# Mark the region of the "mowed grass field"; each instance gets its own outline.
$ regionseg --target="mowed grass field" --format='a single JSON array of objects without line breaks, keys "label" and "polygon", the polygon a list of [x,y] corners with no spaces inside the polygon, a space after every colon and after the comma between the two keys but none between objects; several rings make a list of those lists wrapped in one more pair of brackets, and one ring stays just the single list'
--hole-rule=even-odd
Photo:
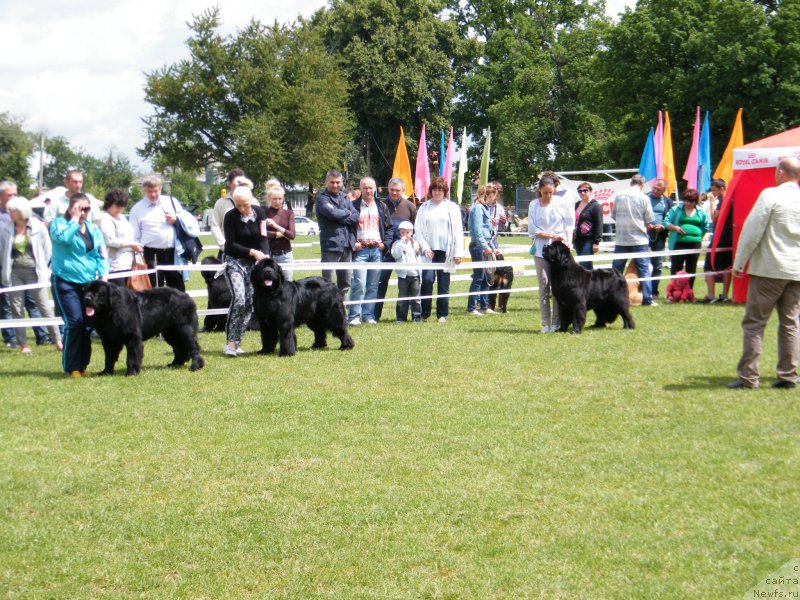
[{"label": "mowed grass field", "polygon": [[[671,305],[634,309],[637,329],[623,332],[621,324],[580,335],[542,334],[535,294],[511,296],[508,315],[477,318],[466,315],[466,298],[452,300],[449,323],[397,324],[389,321],[352,329],[356,349],[311,351],[311,332],[300,330],[297,357],[247,355],[233,359],[222,356],[224,334],[200,334],[207,366],[197,373],[166,369],[170,348],[156,339],[146,344],[144,369],[139,377],[67,379],[53,348],[35,348],[32,358],[4,348],[0,352],[0,593],[7,598],[131,597],[252,598],[499,598],[742,597],[758,580],[800,553],[800,406],[797,392],[774,391],[775,321],[768,328],[762,365],[763,390],[728,392],[741,346],[741,305]],[[101,369],[103,352],[97,342],[90,369]],[[242,347],[258,350],[258,333],[249,332]],[[516,287],[532,285],[533,279],[519,277]]]}]

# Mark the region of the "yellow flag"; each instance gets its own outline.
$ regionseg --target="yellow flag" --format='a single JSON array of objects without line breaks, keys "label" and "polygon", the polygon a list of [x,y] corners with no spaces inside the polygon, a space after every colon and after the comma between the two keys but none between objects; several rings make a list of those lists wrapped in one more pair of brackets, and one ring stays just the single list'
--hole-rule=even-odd
[{"label": "yellow flag", "polygon": [[413,187],[409,157],[408,157],[403,128],[401,125],[400,130],[400,136],[396,153],[392,174],[392,178],[401,178],[406,186],[402,197],[406,198],[412,193]]},{"label": "yellow flag", "polygon": [[742,108],[739,108],[731,136],[729,142],[717,167],[713,175],[714,179],[722,178],[728,185],[732,177],[733,167],[733,150],[744,145],[743,135],[742,114]]},{"label": "yellow flag", "polygon": [[677,190],[677,177],[675,167],[673,150],[671,136],[671,126],[668,111],[665,111],[662,158],[663,164],[663,177],[667,184],[666,194],[670,196]]}]

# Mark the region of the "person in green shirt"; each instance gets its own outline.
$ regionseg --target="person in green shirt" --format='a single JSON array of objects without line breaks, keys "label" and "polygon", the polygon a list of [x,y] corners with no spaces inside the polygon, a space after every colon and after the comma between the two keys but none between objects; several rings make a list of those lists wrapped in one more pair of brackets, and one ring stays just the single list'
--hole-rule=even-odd
[{"label": "person in green shirt", "polygon": [[[697,208],[699,195],[696,189],[687,189],[682,196],[682,202],[671,209],[665,220],[666,229],[670,232],[668,246],[670,250],[700,250],[703,235],[708,231],[708,218],[705,212]],[[684,270],[688,273],[693,275],[696,271],[699,253],[675,255],[671,257],[671,271],[673,275],[679,271]],[[693,288],[695,278],[691,277],[689,286]]]}]

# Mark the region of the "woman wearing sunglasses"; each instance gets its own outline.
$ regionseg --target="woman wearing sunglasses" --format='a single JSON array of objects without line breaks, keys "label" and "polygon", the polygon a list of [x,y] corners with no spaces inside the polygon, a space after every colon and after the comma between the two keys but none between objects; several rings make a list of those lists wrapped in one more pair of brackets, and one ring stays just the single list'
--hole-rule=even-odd
[{"label": "woman wearing sunglasses", "polygon": [[[578,187],[579,201],[574,205],[576,221],[573,244],[579,256],[590,256],[598,251],[603,231],[603,221],[602,208],[592,195],[592,186],[587,182],[583,182]],[[581,265],[588,269],[593,269],[593,262],[580,262]]]},{"label": "woman wearing sunglasses", "polygon": [[72,377],[89,376],[87,368],[91,358],[91,330],[84,318],[81,301],[83,285],[95,279],[106,277],[109,268],[104,237],[99,228],[88,219],[91,208],[88,196],[82,193],[75,193],[70,198],[68,207],[64,214],[53,220],[50,226],[52,245],[51,269],[52,273],[52,294],[65,324],[62,361],[64,371]]}]

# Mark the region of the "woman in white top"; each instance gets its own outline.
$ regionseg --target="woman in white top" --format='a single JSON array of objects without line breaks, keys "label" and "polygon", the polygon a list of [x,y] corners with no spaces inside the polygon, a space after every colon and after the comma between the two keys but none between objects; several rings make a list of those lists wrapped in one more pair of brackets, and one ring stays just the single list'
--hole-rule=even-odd
[{"label": "woman in white top", "polygon": [[538,183],[538,198],[530,202],[528,217],[528,228],[532,243],[531,252],[534,256],[539,292],[539,305],[542,321],[542,333],[556,332],[559,327],[559,314],[557,302],[553,301],[551,318],[551,297],[550,266],[542,256],[543,249],[552,242],[558,240],[571,247],[575,220],[572,203],[559,198],[554,195],[556,187],[554,179],[548,176],[543,176]]},{"label": "woman in white top", "polygon": [[[128,198],[123,190],[115,188],[107,193],[104,200],[103,212],[98,222],[99,227],[104,237],[109,253],[110,274],[123,271],[129,271],[132,267],[134,259],[134,252],[143,252],[143,246],[135,241],[133,228],[122,214],[128,203]],[[109,278],[110,282],[120,285],[125,286],[128,278],[123,277]]]},{"label": "woman in white top", "polygon": [[[461,213],[458,206],[446,198],[449,191],[449,186],[443,177],[436,177],[428,188],[431,199],[419,206],[415,222],[415,239],[419,242],[424,262],[433,263],[443,263],[447,265],[446,270],[424,270],[422,275],[421,296],[428,296],[432,294],[434,280],[438,278],[437,295],[444,296],[449,295],[450,274],[455,272],[455,266],[462,261],[464,246]],[[449,310],[449,297],[439,297],[436,303],[436,313],[439,323],[446,322]],[[421,300],[423,321],[431,316],[433,301],[429,298]]]},{"label": "woman in white top", "polygon": [[[0,225],[0,285],[7,287],[39,284],[41,287],[30,290],[30,294],[43,317],[50,318],[54,317],[47,293],[48,283],[51,273],[49,267],[52,254],[51,240],[44,223],[33,217],[29,201],[23,198],[16,197],[7,202],[6,208],[11,220]],[[8,293],[12,317],[16,319],[24,319],[26,291],[21,290]],[[16,328],[16,336],[23,354],[31,354],[31,349],[27,343],[26,327]],[[59,351],[63,348],[58,327],[51,325],[47,327],[51,338]]]}]

